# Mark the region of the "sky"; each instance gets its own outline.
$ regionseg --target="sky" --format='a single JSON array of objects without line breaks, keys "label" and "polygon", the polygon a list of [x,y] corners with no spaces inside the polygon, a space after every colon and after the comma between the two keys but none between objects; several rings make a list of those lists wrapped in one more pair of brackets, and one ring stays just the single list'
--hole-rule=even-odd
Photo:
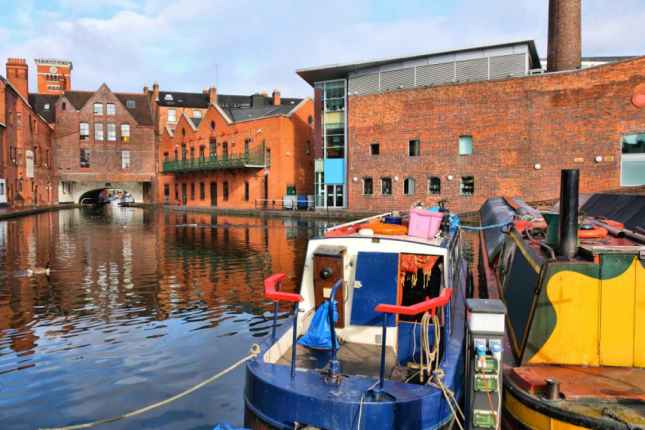
[{"label": "sky", "polygon": [[[312,96],[312,90],[294,71],[300,68],[413,54],[528,39],[535,39],[540,56],[546,57],[548,0],[328,0],[322,1],[258,0],[0,0],[0,61],[16,56],[26,58],[30,66],[30,89],[35,91],[34,58],[59,58],[73,61],[72,89],[95,90],[104,82],[114,91],[141,92],[143,87],[158,81],[162,90],[198,91],[215,84],[220,94],[248,94],[279,89],[284,97]],[[583,0],[583,55],[645,55],[645,8],[642,0]]]}]

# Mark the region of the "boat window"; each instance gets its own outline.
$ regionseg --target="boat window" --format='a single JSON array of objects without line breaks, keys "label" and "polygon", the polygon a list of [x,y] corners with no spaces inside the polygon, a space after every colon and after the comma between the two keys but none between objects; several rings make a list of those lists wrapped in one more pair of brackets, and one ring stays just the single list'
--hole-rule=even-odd
[{"label": "boat window", "polygon": [[[443,257],[439,256],[408,254],[400,254],[399,271],[399,283],[401,290],[401,305],[406,306],[410,306],[423,301],[427,298],[431,298],[438,297],[444,283],[443,268],[444,266]],[[406,321],[420,321],[422,315],[410,317],[400,316],[399,319]]]}]

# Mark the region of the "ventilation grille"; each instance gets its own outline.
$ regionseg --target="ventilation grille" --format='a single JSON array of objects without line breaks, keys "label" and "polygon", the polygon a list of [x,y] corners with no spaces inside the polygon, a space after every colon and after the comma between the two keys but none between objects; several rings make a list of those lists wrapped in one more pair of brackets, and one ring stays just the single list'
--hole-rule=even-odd
[{"label": "ventilation grille", "polygon": [[401,89],[406,88],[410,88],[414,87],[414,68],[405,68],[407,69],[402,69],[384,72],[381,73],[381,90],[385,91],[390,90]]},{"label": "ventilation grille", "polygon": [[493,79],[503,78],[511,76],[525,75],[525,66],[526,58],[525,54],[512,54],[510,55],[499,56],[490,58],[490,78]]},{"label": "ventilation grille", "polygon": [[488,79],[488,58],[483,58],[481,59],[458,61],[456,64],[456,77],[457,81],[469,81],[484,80]]},{"label": "ventilation grille", "polygon": [[416,78],[416,85],[419,86],[435,85],[447,83],[454,81],[454,63],[443,63],[439,64],[427,65],[417,67]]},{"label": "ventilation grille", "polygon": [[377,73],[372,74],[349,78],[349,88],[348,90],[350,95],[360,95],[378,92],[379,90],[379,74]]}]

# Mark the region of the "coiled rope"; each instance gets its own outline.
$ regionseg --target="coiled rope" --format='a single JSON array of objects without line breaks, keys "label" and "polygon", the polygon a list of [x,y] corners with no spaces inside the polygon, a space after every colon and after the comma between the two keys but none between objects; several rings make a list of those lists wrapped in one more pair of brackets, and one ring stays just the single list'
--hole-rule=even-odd
[{"label": "coiled rope", "polygon": [[253,344],[248,355],[233,364],[225,369],[220,371],[203,381],[169,398],[119,416],[94,421],[85,423],[61,427],[40,428],[40,430],[72,430],[92,428],[96,426],[113,422],[142,414],[173,402],[188,395],[210,383],[215,381],[238,367],[248,361],[258,356],[260,352],[260,348],[258,344]]}]

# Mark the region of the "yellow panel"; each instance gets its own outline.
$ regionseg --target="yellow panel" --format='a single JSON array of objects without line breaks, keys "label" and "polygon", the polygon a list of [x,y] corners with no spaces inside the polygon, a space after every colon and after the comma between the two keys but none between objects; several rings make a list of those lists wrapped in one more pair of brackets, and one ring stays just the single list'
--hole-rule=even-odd
[{"label": "yellow panel", "polygon": [[339,124],[343,122],[344,120],[344,113],[342,112],[326,112],[324,117],[326,125],[327,124]]},{"label": "yellow panel", "polygon": [[634,366],[636,367],[645,368],[645,268],[641,262],[636,261],[636,281],[635,286],[636,290],[635,295],[635,322],[634,345]]},{"label": "yellow panel", "polygon": [[600,294],[600,280],[572,271],[561,271],[551,277],[546,287],[547,296],[553,307],[556,315],[556,324],[553,332],[542,347],[528,362],[532,363],[569,364],[574,365],[599,365],[598,347]]},{"label": "yellow panel", "polygon": [[601,365],[616,366],[632,366],[634,357],[634,306],[636,266],[635,261],[621,274],[613,278],[602,280],[601,295],[600,363]]}]

